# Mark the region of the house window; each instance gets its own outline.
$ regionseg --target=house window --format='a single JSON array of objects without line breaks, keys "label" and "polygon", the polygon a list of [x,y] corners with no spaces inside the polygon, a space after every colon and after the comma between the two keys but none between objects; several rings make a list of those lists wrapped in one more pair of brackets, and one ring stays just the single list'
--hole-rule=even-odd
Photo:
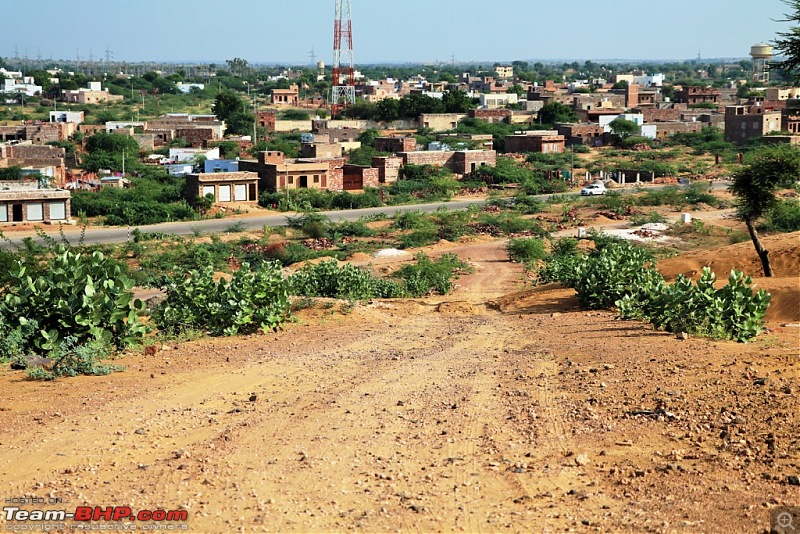
[{"label": "house window", "polygon": [[202,187],[202,196],[204,197],[209,194],[213,196],[215,196],[215,186],[211,185],[205,185],[203,186]]},{"label": "house window", "polygon": [[319,175],[314,175],[313,179],[313,183],[315,183],[316,184],[320,182],[320,178]]},{"label": "house window", "polygon": [[39,221],[43,220],[43,203],[29,203],[27,206],[27,220],[34,221]]},{"label": "house window", "polygon": [[294,178],[293,176],[289,176],[288,179],[288,184],[293,184],[294,182]]},{"label": "house window", "polygon": [[0,222],[8,222],[8,205],[6,204],[0,204]]}]

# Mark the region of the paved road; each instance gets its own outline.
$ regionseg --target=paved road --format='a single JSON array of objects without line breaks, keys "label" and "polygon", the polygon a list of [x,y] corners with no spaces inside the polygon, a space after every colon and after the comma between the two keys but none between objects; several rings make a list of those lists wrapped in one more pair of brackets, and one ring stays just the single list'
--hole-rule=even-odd
[{"label": "paved road", "polygon": [[[209,234],[222,233],[234,226],[243,230],[260,229],[265,226],[286,226],[288,214],[240,218],[212,219],[193,221],[164,223],[135,227],[90,227],[86,229],[84,243],[89,244],[104,244],[124,242],[132,240],[132,232],[137,227],[141,232],[166,233],[180,235]],[[432,212],[442,207],[452,210],[467,209],[470,205],[486,203],[486,199],[469,199],[465,200],[409,205],[319,212],[335,221],[353,221],[376,214],[384,214],[390,217],[399,212],[414,210]],[[16,234],[7,235],[11,243],[19,243],[26,237],[33,237],[36,242],[42,241],[32,233]],[[80,238],[80,232],[68,227],[65,231],[65,237],[72,243],[77,243]],[[47,234],[58,237],[58,226],[43,228]],[[714,190],[727,189],[728,183],[714,183]],[[636,188],[617,189],[624,194],[636,193]],[[539,195],[535,197],[543,201],[549,199],[551,195]],[[8,243],[0,242],[0,248],[8,248]],[[654,186],[654,188],[662,188],[667,186]]]}]

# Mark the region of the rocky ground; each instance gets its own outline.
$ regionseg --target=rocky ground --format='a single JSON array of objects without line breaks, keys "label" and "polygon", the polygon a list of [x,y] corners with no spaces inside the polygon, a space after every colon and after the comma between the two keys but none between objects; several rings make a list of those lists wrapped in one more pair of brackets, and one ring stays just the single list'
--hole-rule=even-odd
[{"label": "rocky ground", "polygon": [[61,497],[73,506],[129,506],[138,509],[186,509],[193,532],[444,531],[762,532],[767,530],[770,508],[800,503],[800,368],[798,332],[794,325],[800,288],[791,277],[781,313],[771,317],[770,331],[750,344],[695,339],[681,340],[640,323],[619,321],[612,312],[581,311],[572,291],[555,286],[525,289],[521,267],[508,262],[502,242],[491,241],[448,248],[473,263],[476,272],[459,280],[459,288],[447,297],[405,301],[375,301],[350,308],[334,302],[300,312],[296,321],[273,335],[196,341],[166,346],[155,355],[131,354],[121,360],[127,371],[103,377],[81,377],[46,383],[26,381],[22,372],[0,371],[0,482],[4,497]]}]

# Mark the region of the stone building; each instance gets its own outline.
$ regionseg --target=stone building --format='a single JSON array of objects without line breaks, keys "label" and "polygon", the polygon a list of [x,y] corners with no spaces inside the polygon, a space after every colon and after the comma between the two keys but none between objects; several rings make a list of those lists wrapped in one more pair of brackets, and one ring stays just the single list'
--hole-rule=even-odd
[{"label": "stone building", "polygon": [[186,174],[186,189],[187,199],[190,204],[195,204],[197,199],[210,194],[214,196],[216,203],[258,203],[258,174],[253,172],[213,172],[211,173]]},{"label": "stone building", "polygon": [[71,220],[70,203],[70,191],[61,189],[39,188],[38,181],[21,180],[23,181],[6,181],[0,182],[0,225],[19,223],[43,223],[47,224],[60,222],[67,223]]},{"label": "stone building", "polygon": [[781,111],[768,111],[758,107],[750,109],[746,106],[726,106],[725,111],[725,140],[740,145],[744,145],[750,139],[762,136],[770,132],[777,132],[781,130],[782,116]]}]

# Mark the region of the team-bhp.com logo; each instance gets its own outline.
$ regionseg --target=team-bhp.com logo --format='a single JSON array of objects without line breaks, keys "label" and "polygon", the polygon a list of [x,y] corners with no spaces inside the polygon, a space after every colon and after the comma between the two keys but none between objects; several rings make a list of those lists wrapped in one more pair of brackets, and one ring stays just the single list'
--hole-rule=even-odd
[{"label": "team-bhp.com logo", "polygon": [[[3,509],[5,522],[29,522],[33,521],[48,522],[73,522],[70,528],[74,530],[83,529],[79,524],[84,523],[104,521],[117,522],[126,522],[132,526],[131,530],[135,530],[134,521],[149,522],[155,527],[157,523],[167,522],[171,523],[187,522],[188,514],[187,510],[142,510],[135,512],[129,507],[98,507],[78,506],[73,513],[65,510],[26,510],[16,506],[5,506]],[[145,525],[141,525],[141,530],[151,530]],[[66,523],[60,528],[56,528],[56,530],[66,529]],[[118,530],[113,527],[106,530]],[[29,530],[13,528],[12,530]],[[6,524],[7,531],[10,525]],[[159,530],[157,527],[152,530]]]}]

